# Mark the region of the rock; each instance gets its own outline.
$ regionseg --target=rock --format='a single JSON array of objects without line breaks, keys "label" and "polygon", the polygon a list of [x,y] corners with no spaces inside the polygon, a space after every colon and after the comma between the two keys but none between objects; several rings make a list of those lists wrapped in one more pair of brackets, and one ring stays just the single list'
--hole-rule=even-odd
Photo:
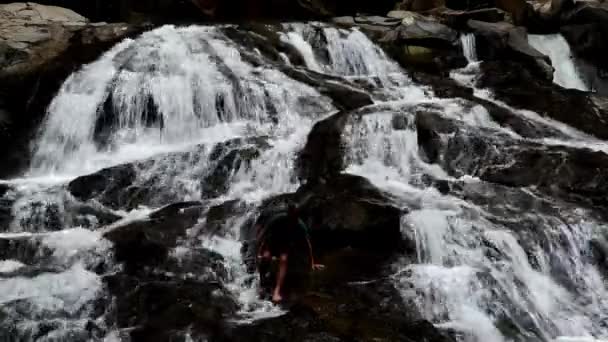
[{"label": "rock", "polygon": [[223,203],[211,207],[207,212],[205,225],[205,229],[211,236],[216,235],[224,236],[222,229],[234,219],[246,213],[248,209],[247,205],[239,200],[230,200]]},{"label": "rock", "polygon": [[335,284],[319,288],[298,300],[286,315],[256,322],[250,325],[241,325],[229,331],[230,340],[243,341],[299,341],[319,341],[328,342],[349,340],[356,341],[407,341],[424,340],[440,342],[454,341],[428,322],[423,320],[410,306],[406,306],[394,287],[386,279],[363,284]]},{"label": "rock", "polygon": [[539,79],[533,75],[520,64],[513,62],[502,61],[483,63],[481,67],[483,72],[478,82],[479,87],[492,89],[496,98],[516,108],[532,110],[543,116],[557,120],[602,139],[608,139],[608,103],[600,97],[584,92],[562,88],[546,80]]},{"label": "rock", "polygon": [[482,107],[478,110],[485,110],[495,122],[501,125],[509,128],[521,136],[534,139],[549,138],[565,138],[565,134],[550,125],[535,121],[529,120],[507,107],[499,105],[491,101],[475,96],[472,88],[462,86],[452,79],[421,72],[415,72],[410,75],[415,82],[432,87],[434,94],[441,98],[460,98],[466,100],[465,106],[471,110],[475,110],[475,106]]},{"label": "rock", "polygon": [[465,11],[452,10],[447,8],[442,10],[434,12],[434,15],[439,18],[441,22],[451,27],[459,29],[465,29],[469,20],[473,20],[491,23],[496,23],[506,21],[508,21],[507,14],[503,11],[497,8],[484,8],[475,10]]},{"label": "rock", "polygon": [[297,161],[296,171],[300,179],[309,182],[315,183],[321,180],[326,180],[331,178],[339,173],[343,170],[344,166],[342,155],[342,134],[350,113],[346,112],[340,112],[320,121],[315,124],[309,134],[306,145],[299,154]]},{"label": "rock", "polygon": [[265,137],[257,137],[255,138],[230,140],[226,142],[217,144],[211,152],[209,157],[209,161],[215,164],[212,171],[205,176],[201,182],[201,194],[203,198],[211,198],[219,196],[228,190],[229,182],[232,176],[240,170],[246,170],[250,168],[252,161],[258,158],[263,151],[271,147],[268,143]]},{"label": "rock", "polygon": [[157,266],[167,261],[170,249],[176,247],[179,239],[185,236],[187,229],[195,225],[203,210],[201,204],[196,202],[184,202],[170,205],[150,214],[147,219],[131,222],[123,226],[119,225],[108,229],[104,233],[104,237],[114,243],[115,257],[117,261],[125,264],[126,274],[135,274],[145,266]]},{"label": "rock", "polygon": [[419,144],[429,162],[440,164],[447,172],[456,177],[468,175],[490,182],[513,187],[536,187],[550,195],[592,206],[604,206],[608,203],[605,197],[605,177],[608,166],[608,155],[586,149],[570,147],[544,145],[526,140],[517,140],[509,136],[490,129],[470,128],[458,124],[437,114],[425,113],[416,117]]},{"label": "rock", "polygon": [[395,7],[396,10],[407,11],[411,11],[420,12],[442,7],[445,6],[445,0],[402,0],[401,2],[396,4]]},{"label": "rock", "polygon": [[83,17],[69,10],[56,7],[40,5],[33,3],[0,4],[0,113],[3,118],[0,127],[0,144],[6,152],[0,155],[0,178],[13,175],[28,164],[30,149],[28,144],[34,127],[41,121],[48,105],[65,79],[73,70],[81,65],[92,61],[118,41],[141,32],[146,27],[123,24],[91,24]]},{"label": "rock", "polygon": [[394,130],[405,130],[407,129],[409,125],[408,118],[406,115],[402,114],[394,114],[392,118],[392,126]]},{"label": "rock", "polygon": [[605,57],[608,52],[608,48],[605,43],[608,39],[608,8],[592,6],[583,4],[578,6],[573,10],[568,13],[561,23],[561,32],[569,43],[574,54],[578,57],[597,67],[604,80],[608,79],[608,62]]},{"label": "rock", "polygon": [[423,16],[414,12],[398,11],[391,14],[402,19],[401,25],[380,35],[379,40],[390,54],[405,67],[416,67],[422,69],[428,69],[436,71],[444,71],[451,68],[466,66],[466,60],[462,54],[457,32],[433,18]]},{"label": "rock", "polygon": [[107,168],[93,174],[79,177],[69,183],[68,188],[71,194],[78,199],[82,201],[87,201],[94,198],[98,198],[103,204],[115,209],[120,208],[127,204],[128,199],[124,195],[124,190],[133,184],[136,178],[136,172],[133,164],[125,164],[113,167]]},{"label": "rock", "polygon": [[326,182],[304,185],[293,194],[282,195],[265,201],[259,209],[262,222],[273,213],[284,209],[285,201],[290,200],[298,204],[301,213],[307,222],[311,230],[311,234],[316,253],[323,255],[347,247],[370,251],[382,256],[389,256],[400,250],[406,250],[406,245],[401,236],[400,225],[401,210],[393,205],[389,197],[374,186],[364,178],[346,174],[335,176]]},{"label": "rock", "polygon": [[549,80],[553,80],[553,70],[550,59],[535,49],[528,43],[526,30],[522,27],[516,27],[510,24],[504,22],[496,23],[489,23],[473,20],[469,20],[467,24],[475,35],[477,51],[478,55],[481,60],[516,60],[526,64],[528,68],[538,76]]}]

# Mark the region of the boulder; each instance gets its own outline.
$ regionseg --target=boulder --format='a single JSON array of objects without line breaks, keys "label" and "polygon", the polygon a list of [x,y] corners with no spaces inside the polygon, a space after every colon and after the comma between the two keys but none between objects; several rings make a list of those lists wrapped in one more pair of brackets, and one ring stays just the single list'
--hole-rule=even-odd
[{"label": "boulder", "polygon": [[467,24],[468,28],[475,34],[477,53],[481,60],[516,60],[526,64],[526,67],[540,77],[549,80],[553,80],[553,71],[550,58],[544,55],[535,49],[528,43],[526,30],[522,27],[518,27],[505,22],[494,23],[490,23],[473,20],[469,20]]},{"label": "boulder", "polygon": [[424,0],[403,0],[395,5],[395,10],[412,11],[420,12],[442,7],[445,6],[446,0],[430,0],[432,1]]},{"label": "boulder", "polygon": [[439,164],[450,174],[456,177],[468,175],[490,182],[512,187],[535,187],[550,195],[592,206],[604,206],[608,203],[605,197],[606,177],[608,166],[608,155],[583,148],[545,145],[527,140],[519,140],[493,130],[476,127],[468,127],[432,113],[416,116],[419,144],[424,157],[430,162]]},{"label": "boulder", "polygon": [[547,80],[540,79],[532,74],[520,63],[504,61],[482,63],[481,68],[483,72],[477,83],[479,87],[491,89],[496,98],[516,108],[531,110],[539,114],[565,123],[582,131],[602,139],[608,139],[608,104],[604,98],[588,93],[570,89],[565,89]]},{"label": "boulder", "polygon": [[316,123],[310,132],[305,146],[299,154],[297,161],[296,171],[300,179],[308,182],[315,183],[319,181],[329,179],[340,173],[344,167],[342,149],[342,134],[350,114],[349,112],[340,112]]},{"label": "boulder", "polygon": [[66,9],[29,3],[0,4],[0,118],[0,144],[5,152],[0,157],[0,178],[13,175],[27,165],[30,151],[28,144],[33,133],[33,129],[42,118],[48,105],[65,79],[73,70],[81,65],[92,61],[118,41],[141,32],[145,27],[122,24],[90,24],[86,18]]},{"label": "boulder", "polygon": [[227,340],[268,342],[273,341],[320,342],[355,341],[397,341],[402,342],[422,340],[438,342],[455,341],[423,319],[412,306],[406,305],[393,285],[388,280],[375,280],[370,282],[325,285],[319,287],[293,304],[287,314],[279,317],[258,321],[251,324],[237,326],[227,331]]},{"label": "boulder", "polygon": [[127,223],[123,226],[119,222],[105,229],[104,237],[114,243],[114,250],[116,261],[124,263],[126,274],[136,274],[145,266],[157,266],[167,261],[171,249],[176,247],[179,239],[184,237],[187,230],[196,224],[203,211],[202,204],[197,202],[185,202],[170,205],[150,214],[147,218]]},{"label": "boulder", "polygon": [[598,75],[602,75],[604,80],[608,80],[608,62],[605,57],[608,53],[608,47],[605,43],[608,39],[608,8],[583,4],[578,6],[564,17],[561,24],[561,32],[569,43],[574,54],[598,68]]},{"label": "boulder", "polygon": [[409,246],[402,238],[400,228],[400,219],[403,211],[394,205],[389,196],[378,189],[363,177],[341,174],[333,177],[326,182],[305,185],[299,188],[295,193],[282,195],[268,199],[259,207],[260,217],[257,222],[261,224],[276,212],[284,210],[286,201],[291,201],[298,204],[302,216],[308,224],[315,249],[315,253],[320,255],[329,254],[343,248],[352,248],[365,251],[371,251],[381,256],[389,256],[398,251],[409,250]]},{"label": "boulder", "polygon": [[379,35],[378,40],[392,56],[404,66],[410,68],[414,67],[436,71],[444,71],[451,68],[466,66],[466,60],[462,54],[457,32],[432,17],[426,17],[414,12],[402,11],[392,11],[391,16],[401,19],[400,25]]}]

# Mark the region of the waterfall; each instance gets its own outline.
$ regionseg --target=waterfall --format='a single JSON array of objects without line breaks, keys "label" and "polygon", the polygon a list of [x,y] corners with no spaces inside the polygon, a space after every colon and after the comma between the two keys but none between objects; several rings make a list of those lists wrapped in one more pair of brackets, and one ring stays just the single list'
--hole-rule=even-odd
[{"label": "waterfall", "polygon": [[470,33],[466,34],[462,34],[460,37],[463,53],[468,62],[471,63],[478,61],[476,46],[476,39],[474,34]]},{"label": "waterfall", "polygon": [[549,57],[555,70],[554,75],[554,82],[565,88],[569,88],[588,91],[589,89],[579,74],[576,67],[574,58],[571,51],[569,44],[561,34],[553,34],[551,35],[529,35],[528,38],[530,44],[536,49]]},{"label": "waterfall", "polygon": [[[289,77],[281,68],[292,65],[286,53],[269,63],[262,54],[226,33],[234,26],[165,26],[119,44],[92,63],[71,75],[51,103],[35,144],[31,167],[22,179],[4,182],[12,187],[0,200],[10,201],[11,223],[1,227],[0,240],[15,240],[29,248],[44,250],[26,262],[17,255],[0,262],[0,317],[0,328],[29,341],[50,326],[57,341],[83,335],[92,320],[109,338],[118,335],[113,326],[105,326],[104,313],[96,313],[94,303],[108,301],[109,312],[113,308],[101,276],[120,272],[120,265],[112,264],[111,243],[100,234],[128,221],[146,218],[152,211],[172,201],[198,201],[210,206],[232,201],[245,202],[245,212],[222,222],[222,234],[201,236],[207,222],[201,218],[172,251],[171,257],[179,258],[202,246],[221,255],[226,269],[224,284],[239,304],[238,325],[285,313],[259,297],[240,250],[242,239],[240,228],[251,217],[253,209],[271,196],[295,191],[300,184],[292,169],[314,123],[338,112],[331,100],[318,89]],[[579,341],[608,338],[608,294],[600,272],[587,254],[592,237],[608,227],[582,208],[538,194],[527,188],[506,188],[468,176],[452,177],[441,166],[429,163],[420,155],[416,116],[436,114],[474,132],[523,141],[529,140],[494,121],[482,106],[470,106],[461,99],[440,99],[428,88],[415,83],[381,48],[356,29],[340,29],[319,23],[290,23],[277,27],[281,43],[290,45],[301,56],[301,67],[367,88],[375,103],[348,121],[343,137],[347,173],[363,176],[388,194],[405,211],[400,223],[403,235],[416,243],[415,261],[404,257],[394,262],[391,279],[405,302],[412,303],[433,324],[454,334],[461,341]],[[153,204],[108,209],[96,199],[83,203],[67,192],[66,182],[84,174],[125,163],[133,163],[134,183],[140,189],[152,189]],[[268,145],[250,164],[230,174],[227,187],[216,194],[203,192],[200,180],[209,175],[217,145],[238,139],[263,139]],[[529,37],[534,46],[550,47],[556,71],[556,82],[572,82],[577,74],[561,37]],[[466,194],[443,193],[428,183],[429,178],[461,184]],[[88,211],[72,214],[86,205],[122,220],[107,226]],[[464,54],[469,62],[477,61],[474,35],[461,36]],[[565,130],[564,145],[589,140],[585,137]],[[521,110],[521,120],[536,121],[539,117]],[[32,278],[18,273],[34,267]],[[533,142],[548,145],[548,141],[538,139]]]}]

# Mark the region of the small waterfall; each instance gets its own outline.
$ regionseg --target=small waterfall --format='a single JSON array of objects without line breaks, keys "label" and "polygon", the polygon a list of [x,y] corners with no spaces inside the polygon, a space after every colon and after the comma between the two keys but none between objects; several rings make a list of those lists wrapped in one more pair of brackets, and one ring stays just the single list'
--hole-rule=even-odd
[{"label": "small waterfall", "polygon": [[478,60],[476,46],[476,39],[474,34],[469,33],[467,34],[462,34],[460,37],[463,53],[465,57],[469,63],[477,62]]},{"label": "small waterfall", "polygon": [[549,57],[555,70],[554,75],[554,82],[565,88],[569,88],[588,91],[588,87],[578,73],[572,53],[569,44],[561,34],[554,34],[550,35],[528,35],[528,42],[536,49]]}]

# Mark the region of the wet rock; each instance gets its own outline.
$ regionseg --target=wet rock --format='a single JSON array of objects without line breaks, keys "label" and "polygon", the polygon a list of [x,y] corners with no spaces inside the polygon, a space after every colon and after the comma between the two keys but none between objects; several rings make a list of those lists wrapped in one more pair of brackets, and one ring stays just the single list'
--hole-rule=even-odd
[{"label": "wet rock", "polygon": [[322,94],[327,96],[332,99],[336,107],[345,110],[349,110],[372,104],[374,103],[369,94],[360,90],[345,80],[337,77],[332,77],[303,69],[286,67],[281,67],[281,71],[290,77],[298,81],[313,87]]},{"label": "wet rock", "polygon": [[560,28],[562,33],[568,42],[574,54],[578,57],[597,67],[599,73],[604,75],[603,80],[608,79],[608,62],[605,57],[608,53],[608,48],[605,43],[608,38],[608,8],[599,6],[595,6],[584,4],[579,4],[576,8],[566,13]]},{"label": "wet rock", "polygon": [[430,162],[439,164],[452,175],[456,177],[467,175],[478,177],[483,180],[512,187],[534,186],[551,195],[590,205],[606,206],[607,202],[604,194],[606,181],[604,180],[608,166],[608,155],[582,148],[544,145],[524,140],[517,140],[507,135],[488,129],[460,126],[438,114],[427,113],[417,116],[418,141],[421,149]]},{"label": "wet rock", "polygon": [[0,110],[4,118],[0,130],[0,144],[6,152],[0,155],[0,177],[12,176],[27,165],[30,152],[28,144],[33,135],[33,129],[42,119],[48,105],[65,79],[73,70],[81,65],[92,61],[118,41],[141,32],[145,28],[124,24],[92,24],[85,18],[69,10],[29,3],[0,4],[0,34],[3,38],[0,42]]},{"label": "wet rock", "polygon": [[246,213],[249,208],[245,203],[239,200],[230,200],[223,203],[211,207],[207,212],[205,226],[206,232],[211,235],[222,235],[223,231],[222,230],[225,226],[227,224],[237,217]]},{"label": "wet rock", "polygon": [[504,22],[496,23],[488,23],[475,20],[469,20],[467,24],[470,30],[472,30],[476,38],[476,46],[478,55],[481,60],[515,60],[525,64],[527,68],[540,78],[551,80],[553,79],[553,70],[550,59],[535,49],[528,43],[526,30],[522,27],[517,27]]},{"label": "wet rock", "polygon": [[440,332],[430,323],[421,319],[414,309],[406,306],[393,286],[385,280],[377,280],[367,283],[335,284],[325,287],[321,286],[293,304],[289,313],[283,316],[257,322],[253,324],[240,326],[228,332],[232,340],[247,341],[341,341],[345,340],[368,341],[410,341],[424,339],[431,341],[453,341]]},{"label": "wet rock", "polygon": [[179,239],[184,237],[187,229],[195,225],[202,213],[203,209],[199,202],[187,202],[173,204],[152,213],[145,219],[113,227],[104,233],[104,237],[114,243],[115,259],[125,265],[126,273],[135,273],[144,266],[155,266],[161,264],[167,260],[170,249],[175,248]]},{"label": "wet rock", "polygon": [[[432,17],[426,17],[414,12],[400,11],[390,12],[392,16],[400,18],[401,24],[395,28],[376,35],[378,40],[395,59],[405,66],[417,66],[422,69],[445,70],[456,67],[462,67],[466,65],[466,61],[462,55],[457,32]],[[369,31],[367,27],[362,27],[364,31]]]},{"label": "wet rock", "polygon": [[349,112],[340,112],[316,123],[309,134],[306,145],[300,153],[297,160],[297,171],[299,178],[308,182],[316,182],[322,179],[329,179],[341,172],[344,167],[342,148],[342,134],[349,116]]},{"label": "wet rock", "polygon": [[432,9],[439,8],[445,6],[445,0],[434,0],[430,1],[424,0],[403,0],[395,5],[395,10],[410,11],[417,11],[415,12],[423,11],[427,11]]},{"label": "wet rock", "polygon": [[348,247],[377,252],[382,255],[391,254],[398,250],[403,250],[405,246],[400,231],[400,218],[403,211],[393,205],[388,195],[379,190],[364,178],[345,174],[333,176],[325,182],[320,182],[303,186],[294,193],[280,196],[268,200],[259,208],[262,215],[261,222],[270,213],[285,210],[285,204],[287,200],[297,203],[303,216],[310,228],[312,237],[316,252],[322,254]]},{"label": "wet rock", "polygon": [[113,167],[107,168],[93,174],[79,177],[69,183],[68,188],[71,194],[79,200],[86,201],[95,198],[100,198],[102,203],[116,209],[123,207],[127,199],[124,198],[123,190],[133,184],[136,178],[136,170],[132,164],[125,164]]},{"label": "wet rock", "polygon": [[391,119],[392,126],[394,130],[405,130],[407,129],[409,125],[408,118],[406,115],[402,114],[394,114],[392,120]]},{"label": "wet rock", "polygon": [[211,198],[219,196],[227,190],[232,175],[240,170],[248,170],[251,166],[251,162],[259,157],[262,151],[267,150],[270,146],[265,138],[254,138],[252,139],[238,139],[218,144],[214,147],[209,156],[209,161],[215,164],[212,171],[204,177],[201,183],[201,195],[205,198]]},{"label": "wet rock", "polygon": [[446,9],[439,11],[437,11],[433,14],[440,19],[445,24],[451,27],[461,29],[466,28],[468,20],[473,20],[491,23],[495,23],[507,21],[507,16],[505,12],[497,8],[483,8],[469,11],[461,11]]},{"label": "wet rock", "polygon": [[608,139],[608,103],[601,98],[592,94],[570,89],[564,89],[548,81],[537,78],[521,65],[514,62],[500,61],[502,62],[483,63],[481,67],[483,73],[478,82],[478,86],[491,89],[497,98],[516,108],[532,110],[543,116],[557,120],[602,139]]},{"label": "wet rock", "polygon": [[191,280],[141,281],[134,278],[119,276],[105,278],[110,291],[117,296],[116,301],[116,323],[118,327],[124,328],[137,327],[130,332],[131,341],[166,341],[168,337],[186,329],[203,332],[208,336],[220,335],[225,329],[225,320],[235,314],[237,307],[230,294],[217,283]]},{"label": "wet rock", "polygon": [[491,118],[502,126],[508,127],[518,134],[528,138],[564,138],[564,134],[555,128],[540,122],[529,120],[510,109],[485,99],[480,98],[474,95],[473,89],[461,85],[452,79],[421,72],[411,73],[412,79],[417,82],[432,87],[435,95],[441,98],[461,98],[469,102],[464,104],[472,111],[476,105],[487,111]]}]

